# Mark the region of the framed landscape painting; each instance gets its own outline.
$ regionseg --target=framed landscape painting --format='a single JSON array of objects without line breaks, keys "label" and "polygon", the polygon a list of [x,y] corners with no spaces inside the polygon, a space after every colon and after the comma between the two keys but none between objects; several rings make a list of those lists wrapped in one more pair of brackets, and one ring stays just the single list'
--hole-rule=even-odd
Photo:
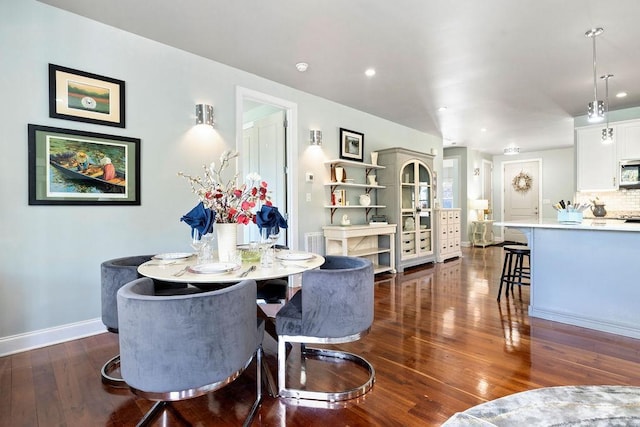
[{"label": "framed landscape painting", "polygon": [[342,128],[340,128],[340,158],[348,160],[363,161],[364,145],[364,134]]},{"label": "framed landscape painting", "polygon": [[49,101],[50,117],[125,128],[125,85],[124,81],[85,72],[49,63]]},{"label": "framed landscape painting", "polygon": [[140,139],[28,124],[28,141],[29,205],[140,205]]}]

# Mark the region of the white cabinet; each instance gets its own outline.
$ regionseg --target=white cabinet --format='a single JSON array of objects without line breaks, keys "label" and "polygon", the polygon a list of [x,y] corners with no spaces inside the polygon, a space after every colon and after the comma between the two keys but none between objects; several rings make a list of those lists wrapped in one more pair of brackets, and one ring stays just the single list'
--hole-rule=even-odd
[{"label": "white cabinet", "polygon": [[602,144],[601,139],[603,126],[596,127],[576,129],[577,162],[577,191],[604,191],[617,190],[617,169],[618,165],[616,151],[616,146],[617,132],[614,128],[614,144]]},{"label": "white cabinet", "polygon": [[[339,159],[324,162],[330,169],[330,180],[324,184],[330,191],[328,201],[324,208],[330,209],[330,221],[332,225],[336,219],[334,217],[337,210],[355,210],[364,211],[364,223],[368,222],[368,216],[372,209],[381,208],[385,206],[377,204],[377,196],[375,190],[386,188],[378,184],[375,177],[375,170],[384,169],[384,166],[376,165],[353,161]],[[339,181],[336,178],[336,168],[342,168],[344,172],[343,180]],[[362,204],[361,195],[368,194],[370,203],[368,204]],[[337,191],[342,191],[343,196],[341,200],[337,200],[334,196]]]},{"label": "white cabinet", "polygon": [[614,135],[616,135],[617,151],[617,160],[633,160],[640,159],[640,121],[634,121],[617,125],[614,129]]},{"label": "white cabinet", "polygon": [[437,249],[436,262],[443,262],[448,259],[462,256],[460,242],[461,244],[461,230],[460,215],[461,211],[458,207],[453,209],[438,209],[434,211],[435,229],[438,236],[437,243]]},{"label": "white cabinet", "polygon": [[378,209],[378,213],[386,215],[389,221],[398,224],[399,228],[396,238],[396,269],[403,272],[405,268],[435,261],[433,226],[432,219],[433,193],[432,182],[433,155],[402,148],[391,148],[378,151],[378,163],[386,167],[378,172],[379,183],[387,188],[378,193],[387,207]]},{"label": "white cabinet", "polygon": [[376,274],[388,271],[395,274],[395,248],[394,243],[396,231],[396,224],[387,224],[385,225],[330,226],[323,226],[326,251],[326,255],[339,255],[359,257],[370,259],[374,265],[374,273]]}]

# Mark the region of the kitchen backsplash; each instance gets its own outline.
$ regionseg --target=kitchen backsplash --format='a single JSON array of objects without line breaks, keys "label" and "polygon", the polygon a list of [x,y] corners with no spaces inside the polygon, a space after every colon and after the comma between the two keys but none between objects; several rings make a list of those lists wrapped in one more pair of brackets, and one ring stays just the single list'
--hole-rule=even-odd
[{"label": "kitchen backsplash", "polygon": [[[589,202],[597,197],[605,204],[605,208],[607,212],[607,217],[616,217],[620,215],[636,214],[640,214],[640,190],[623,190],[625,191],[603,192],[577,192],[576,202]],[[590,211],[588,210],[584,212],[586,216],[592,216]]]}]

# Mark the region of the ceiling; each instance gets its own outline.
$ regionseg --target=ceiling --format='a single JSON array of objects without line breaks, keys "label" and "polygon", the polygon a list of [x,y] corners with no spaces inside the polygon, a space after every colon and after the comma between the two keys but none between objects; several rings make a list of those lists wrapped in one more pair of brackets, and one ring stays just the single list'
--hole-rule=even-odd
[{"label": "ceiling", "polygon": [[[506,145],[517,144],[522,152],[573,146],[573,117],[585,114],[587,103],[593,99],[592,41],[583,34],[592,27],[604,27],[604,33],[597,38],[597,75],[614,74],[609,82],[611,111],[640,104],[640,0],[399,0],[181,0],[39,0],[46,3],[295,88],[443,138],[446,146],[464,146],[498,155]],[[304,74],[296,70],[295,64],[302,61],[310,65]],[[604,99],[604,82],[598,78],[599,99]],[[375,67],[376,75],[370,78],[363,74],[366,68]],[[623,90],[629,94],[621,100],[612,95]]]}]

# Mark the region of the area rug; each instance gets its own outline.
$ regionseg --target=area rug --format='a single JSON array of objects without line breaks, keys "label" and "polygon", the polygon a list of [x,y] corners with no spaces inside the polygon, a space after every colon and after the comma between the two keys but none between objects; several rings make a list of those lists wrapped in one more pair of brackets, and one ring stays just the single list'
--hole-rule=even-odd
[{"label": "area rug", "polygon": [[442,427],[473,426],[519,426],[564,426],[601,427],[640,426],[640,387],[620,386],[560,386],[531,390],[514,394],[475,406],[463,412],[457,413],[444,423]]}]

